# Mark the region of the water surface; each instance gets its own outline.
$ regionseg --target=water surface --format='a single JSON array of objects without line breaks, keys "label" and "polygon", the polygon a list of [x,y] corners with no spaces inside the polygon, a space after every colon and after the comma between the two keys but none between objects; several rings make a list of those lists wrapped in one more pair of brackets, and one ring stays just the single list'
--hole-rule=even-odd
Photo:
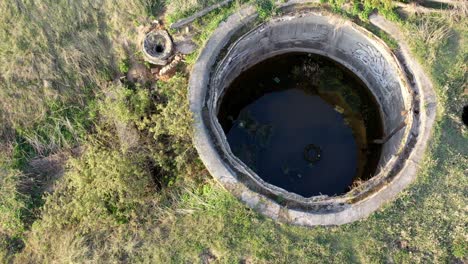
[{"label": "water surface", "polygon": [[301,53],[294,53],[279,56],[258,64],[240,75],[228,89],[223,99],[218,117],[225,132],[232,151],[235,155],[267,182],[306,197],[323,194],[332,195],[346,193],[355,180],[368,178],[373,174],[380,155],[380,147],[369,144],[370,140],[381,137],[380,121],[376,105],[366,87],[347,71],[335,63],[323,57]]}]

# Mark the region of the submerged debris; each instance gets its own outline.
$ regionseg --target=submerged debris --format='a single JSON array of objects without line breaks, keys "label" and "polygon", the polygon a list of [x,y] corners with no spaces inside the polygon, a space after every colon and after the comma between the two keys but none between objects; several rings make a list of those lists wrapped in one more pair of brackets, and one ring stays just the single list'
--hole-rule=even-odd
[{"label": "submerged debris", "polygon": [[316,164],[321,159],[322,155],[322,149],[316,145],[314,144],[310,144],[305,147],[303,156],[305,160],[311,164]]},{"label": "submerged debris", "polygon": [[375,172],[382,146],[368,143],[382,135],[381,121],[377,105],[370,92],[353,74],[340,65],[323,57],[302,53],[292,53],[271,58],[254,66],[235,80],[224,96],[218,117],[234,155],[266,182],[290,191],[307,196],[320,193],[330,195],[346,192],[354,180],[365,179]]},{"label": "submerged debris", "polygon": [[267,146],[270,142],[272,137],[273,131],[273,126],[266,124],[261,124],[259,121],[255,120],[251,113],[248,111],[242,111],[239,115],[238,123],[239,127],[246,131],[249,136],[254,140],[256,144],[263,148]]}]

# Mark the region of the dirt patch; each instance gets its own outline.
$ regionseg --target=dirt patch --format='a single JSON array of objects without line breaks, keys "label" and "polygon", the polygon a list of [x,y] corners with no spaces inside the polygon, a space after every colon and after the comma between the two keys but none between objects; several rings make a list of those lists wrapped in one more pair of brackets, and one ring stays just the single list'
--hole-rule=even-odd
[{"label": "dirt patch", "polygon": [[127,74],[127,80],[133,83],[138,83],[143,85],[147,83],[151,79],[151,75],[149,70],[144,64],[140,63],[133,63]]},{"label": "dirt patch", "polygon": [[64,175],[66,163],[70,157],[74,157],[79,156],[82,152],[82,148],[79,147],[61,152],[42,158],[37,158],[32,160],[28,165],[26,172],[30,176],[27,183],[25,185],[28,192],[35,190],[40,193],[53,193],[55,186],[55,182],[61,178]]},{"label": "dirt patch", "polygon": [[201,263],[203,264],[207,264],[214,263],[217,259],[217,258],[210,249],[205,249],[200,255]]}]

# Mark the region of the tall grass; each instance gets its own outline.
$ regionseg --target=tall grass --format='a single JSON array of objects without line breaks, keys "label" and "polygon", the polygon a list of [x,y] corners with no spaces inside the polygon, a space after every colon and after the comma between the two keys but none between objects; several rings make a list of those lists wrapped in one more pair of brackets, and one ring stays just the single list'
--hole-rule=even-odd
[{"label": "tall grass", "polygon": [[159,13],[162,1],[156,0],[124,1],[94,0],[59,1],[46,0],[6,0],[0,2],[0,85],[0,263],[18,250],[25,233],[36,217],[37,207],[41,205],[41,193],[29,193],[24,187],[28,185],[40,184],[34,173],[28,174],[21,171],[26,168],[30,159],[37,156],[42,156],[83,143],[93,128],[95,123],[96,101],[103,89],[119,74],[116,62],[137,51],[131,49],[127,51],[123,49],[122,42],[127,40],[135,46],[136,27]]},{"label": "tall grass", "polygon": [[10,126],[22,137],[28,141],[40,155],[75,143],[82,137],[89,125],[87,106],[99,90],[117,75],[116,60],[124,54],[120,45],[123,39],[132,39],[136,36],[135,23],[143,23],[148,17],[148,11],[153,11],[156,1],[93,1],[89,0],[67,1],[35,1],[7,0],[0,3],[0,68],[0,116],[3,129]]},{"label": "tall grass", "polygon": [[20,192],[21,186],[25,176],[22,172],[12,168],[9,165],[9,161],[0,152],[0,261],[5,261],[10,259],[14,253],[22,249],[23,243],[21,240],[23,234],[27,227],[25,218],[30,215],[28,208],[30,204],[30,200],[28,196]]},{"label": "tall grass", "polygon": [[461,0],[457,2],[449,12],[449,16],[454,22],[463,23],[467,24],[466,18],[468,17],[468,2],[466,1]]},{"label": "tall grass", "polygon": [[[417,35],[418,41],[424,42],[424,45],[437,46],[443,45],[449,38],[453,33],[451,28],[449,24],[447,24],[445,18],[441,17],[433,16],[426,16],[414,23],[414,30]],[[426,58],[428,63],[432,64],[436,58],[437,54],[435,52],[438,49],[433,49],[433,52],[426,53]]]}]

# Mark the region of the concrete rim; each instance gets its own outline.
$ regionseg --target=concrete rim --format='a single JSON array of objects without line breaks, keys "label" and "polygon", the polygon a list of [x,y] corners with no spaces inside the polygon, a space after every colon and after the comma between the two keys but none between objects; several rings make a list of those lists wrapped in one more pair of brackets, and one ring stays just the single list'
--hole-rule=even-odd
[{"label": "concrete rim", "polygon": [[[256,19],[255,8],[247,7],[233,15],[215,31],[203,50],[193,68],[189,84],[190,107],[194,117],[194,143],[204,164],[216,180],[222,185],[252,208],[256,209],[261,213],[274,219],[294,224],[310,226],[319,225],[338,225],[348,223],[366,217],[387,201],[394,199],[400,191],[409,185],[416,178],[418,164],[421,160],[431,133],[435,117],[436,101],[432,86],[416,62],[405,49],[400,48],[395,53],[391,53],[398,66],[400,73],[404,75],[408,82],[413,96],[412,101],[414,113],[412,117],[412,123],[406,130],[408,149],[403,151],[399,157],[387,164],[391,165],[385,173],[388,177],[381,177],[380,181],[373,180],[376,176],[367,182],[367,192],[353,190],[343,197],[313,197],[304,199],[295,195],[286,195],[286,201],[279,201],[283,193],[273,187],[271,189],[276,196],[266,195],[257,189],[247,186],[240,178],[238,173],[229,165],[228,158],[219,153],[218,142],[213,139],[214,135],[209,123],[209,108],[208,96],[213,74],[213,69],[219,60],[218,56],[230,42],[232,37],[247,24]],[[322,14],[310,12],[304,16],[322,16]],[[402,38],[389,32],[400,42],[404,43]],[[372,35],[371,37],[378,41],[389,50],[383,42]],[[291,206],[291,201],[300,203],[300,206]],[[357,28],[368,34],[369,32],[353,24]],[[328,14],[327,16],[336,17]]]},{"label": "concrete rim", "polygon": [[[151,31],[147,33],[142,41],[142,49],[145,59],[149,62],[156,65],[165,65],[168,63],[168,59],[169,59],[173,52],[173,44],[172,40],[167,31],[163,30],[154,30],[156,31]],[[164,41],[163,50],[162,52],[158,52],[157,54],[151,54],[147,51],[146,47],[146,43],[147,39],[151,36],[155,36],[158,37]]]}]

